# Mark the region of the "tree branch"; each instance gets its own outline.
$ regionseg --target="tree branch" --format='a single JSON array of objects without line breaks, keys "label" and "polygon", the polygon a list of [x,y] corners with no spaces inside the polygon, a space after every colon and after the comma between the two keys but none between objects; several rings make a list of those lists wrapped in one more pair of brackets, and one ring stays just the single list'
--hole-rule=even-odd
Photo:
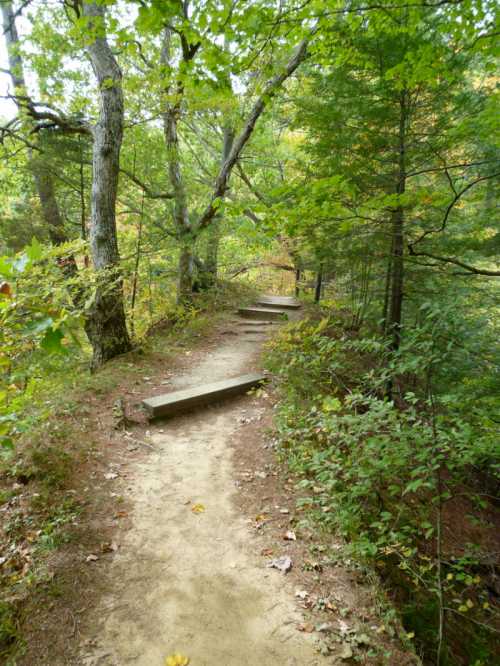
[{"label": "tree branch", "polygon": [[411,244],[408,247],[410,255],[415,257],[422,256],[430,258],[440,262],[449,263],[460,267],[470,273],[480,275],[496,277],[500,277],[500,271],[493,271],[485,269],[481,269],[470,265],[453,258],[440,256],[425,252],[415,252]]},{"label": "tree branch", "polygon": [[251,135],[258,119],[262,114],[268,103],[276,94],[282,85],[296,70],[306,57],[309,39],[304,39],[298,46],[283,70],[268,81],[263,92],[255,103],[241,132],[234,142],[231,152],[222,166],[216,179],[215,185],[210,202],[198,221],[198,227],[202,228],[208,226],[216,214],[219,202],[223,199],[228,188],[228,182],[232,171]]}]

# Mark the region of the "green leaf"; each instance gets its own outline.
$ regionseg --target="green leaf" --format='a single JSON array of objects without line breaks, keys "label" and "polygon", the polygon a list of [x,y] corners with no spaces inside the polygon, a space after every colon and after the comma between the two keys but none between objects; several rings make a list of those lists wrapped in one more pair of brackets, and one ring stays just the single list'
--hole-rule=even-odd
[{"label": "green leaf", "polygon": [[51,327],[47,329],[47,330],[40,344],[42,348],[50,353],[61,353],[65,351],[61,343],[64,337],[64,335],[60,329],[55,329]]}]

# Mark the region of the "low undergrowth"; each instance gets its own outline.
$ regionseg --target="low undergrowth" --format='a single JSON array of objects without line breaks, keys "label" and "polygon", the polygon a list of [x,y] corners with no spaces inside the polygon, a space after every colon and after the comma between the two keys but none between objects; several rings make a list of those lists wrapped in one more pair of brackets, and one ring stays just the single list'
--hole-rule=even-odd
[{"label": "low undergrowth", "polygon": [[347,553],[378,571],[400,610],[405,629],[426,664],[490,666],[499,656],[494,647],[498,634],[498,579],[495,564],[498,547],[498,516],[495,495],[499,479],[498,454],[495,423],[488,415],[492,413],[491,386],[484,386],[472,372],[445,391],[435,368],[445,371],[447,363],[457,367],[453,345],[440,346],[433,335],[435,314],[429,312],[424,325],[405,337],[405,346],[394,355],[379,336],[363,337],[345,327],[343,316],[327,314],[323,319],[308,319],[287,327],[268,350],[267,365],[277,378],[281,398],[276,412],[280,456],[302,479],[302,508],[325,528],[343,536]]}]

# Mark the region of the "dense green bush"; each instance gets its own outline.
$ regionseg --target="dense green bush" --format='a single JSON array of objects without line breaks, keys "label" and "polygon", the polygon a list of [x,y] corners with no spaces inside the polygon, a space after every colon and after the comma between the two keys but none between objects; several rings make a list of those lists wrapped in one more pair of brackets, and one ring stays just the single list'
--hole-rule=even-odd
[{"label": "dense green bush", "polygon": [[[407,336],[406,345],[392,356],[383,341],[369,338],[363,339],[343,331],[341,319],[324,318],[319,324],[305,321],[289,326],[269,350],[266,363],[278,378],[281,400],[276,411],[280,454],[303,479],[300,484],[305,493],[300,503],[324,526],[344,536],[349,553],[375,565],[384,575],[405,588],[408,600],[423,593],[426,599],[438,600],[438,613],[461,614],[488,622],[490,612],[489,595],[481,575],[484,553],[480,543],[463,543],[457,551],[442,537],[448,504],[460,496],[478,519],[490,500],[476,489],[475,479],[480,470],[494,485],[498,480],[498,452],[489,404],[461,405],[465,393],[459,381],[438,399],[434,386],[443,379],[433,377],[434,368],[438,363],[441,373],[453,359],[453,348],[442,350],[433,338],[434,313],[427,313],[423,327]],[[387,400],[387,385],[397,386],[397,400]]]}]

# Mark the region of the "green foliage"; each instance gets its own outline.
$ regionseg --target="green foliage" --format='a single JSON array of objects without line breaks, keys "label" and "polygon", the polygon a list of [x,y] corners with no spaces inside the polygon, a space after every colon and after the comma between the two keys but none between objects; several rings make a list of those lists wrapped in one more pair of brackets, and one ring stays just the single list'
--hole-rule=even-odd
[{"label": "green foliage", "polygon": [[[472,515],[491,510],[490,500],[473,481],[478,470],[494,485],[500,478],[498,463],[498,434],[490,418],[492,405],[478,402],[462,405],[463,389],[456,381],[469,385],[464,365],[460,379],[452,346],[441,350],[435,335],[436,321],[443,322],[443,314],[426,305],[423,326],[406,337],[404,347],[394,356],[382,340],[363,338],[344,331],[342,318],[323,318],[318,324],[305,321],[289,326],[268,351],[267,366],[278,376],[281,398],[277,413],[280,456],[303,478],[299,486],[305,491],[300,505],[327,529],[342,534],[351,553],[378,568],[386,579],[406,588],[409,599],[434,599],[442,593],[455,614],[471,615],[487,624],[489,619],[489,595],[483,576],[482,558],[487,556],[472,539],[475,529],[465,527],[458,543],[442,538],[447,512],[460,496]],[[447,363],[455,367],[454,386],[449,385],[441,400],[434,393],[432,370],[439,368],[441,385],[451,373],[446,371]],[[397,404],[385,397],[388,382],[398,382],[402,396]],[[434,644],[437,619],[435,615],[431,627],[424,622]],[[418,641],[425,643],[424,633],[418,632]]]}]

